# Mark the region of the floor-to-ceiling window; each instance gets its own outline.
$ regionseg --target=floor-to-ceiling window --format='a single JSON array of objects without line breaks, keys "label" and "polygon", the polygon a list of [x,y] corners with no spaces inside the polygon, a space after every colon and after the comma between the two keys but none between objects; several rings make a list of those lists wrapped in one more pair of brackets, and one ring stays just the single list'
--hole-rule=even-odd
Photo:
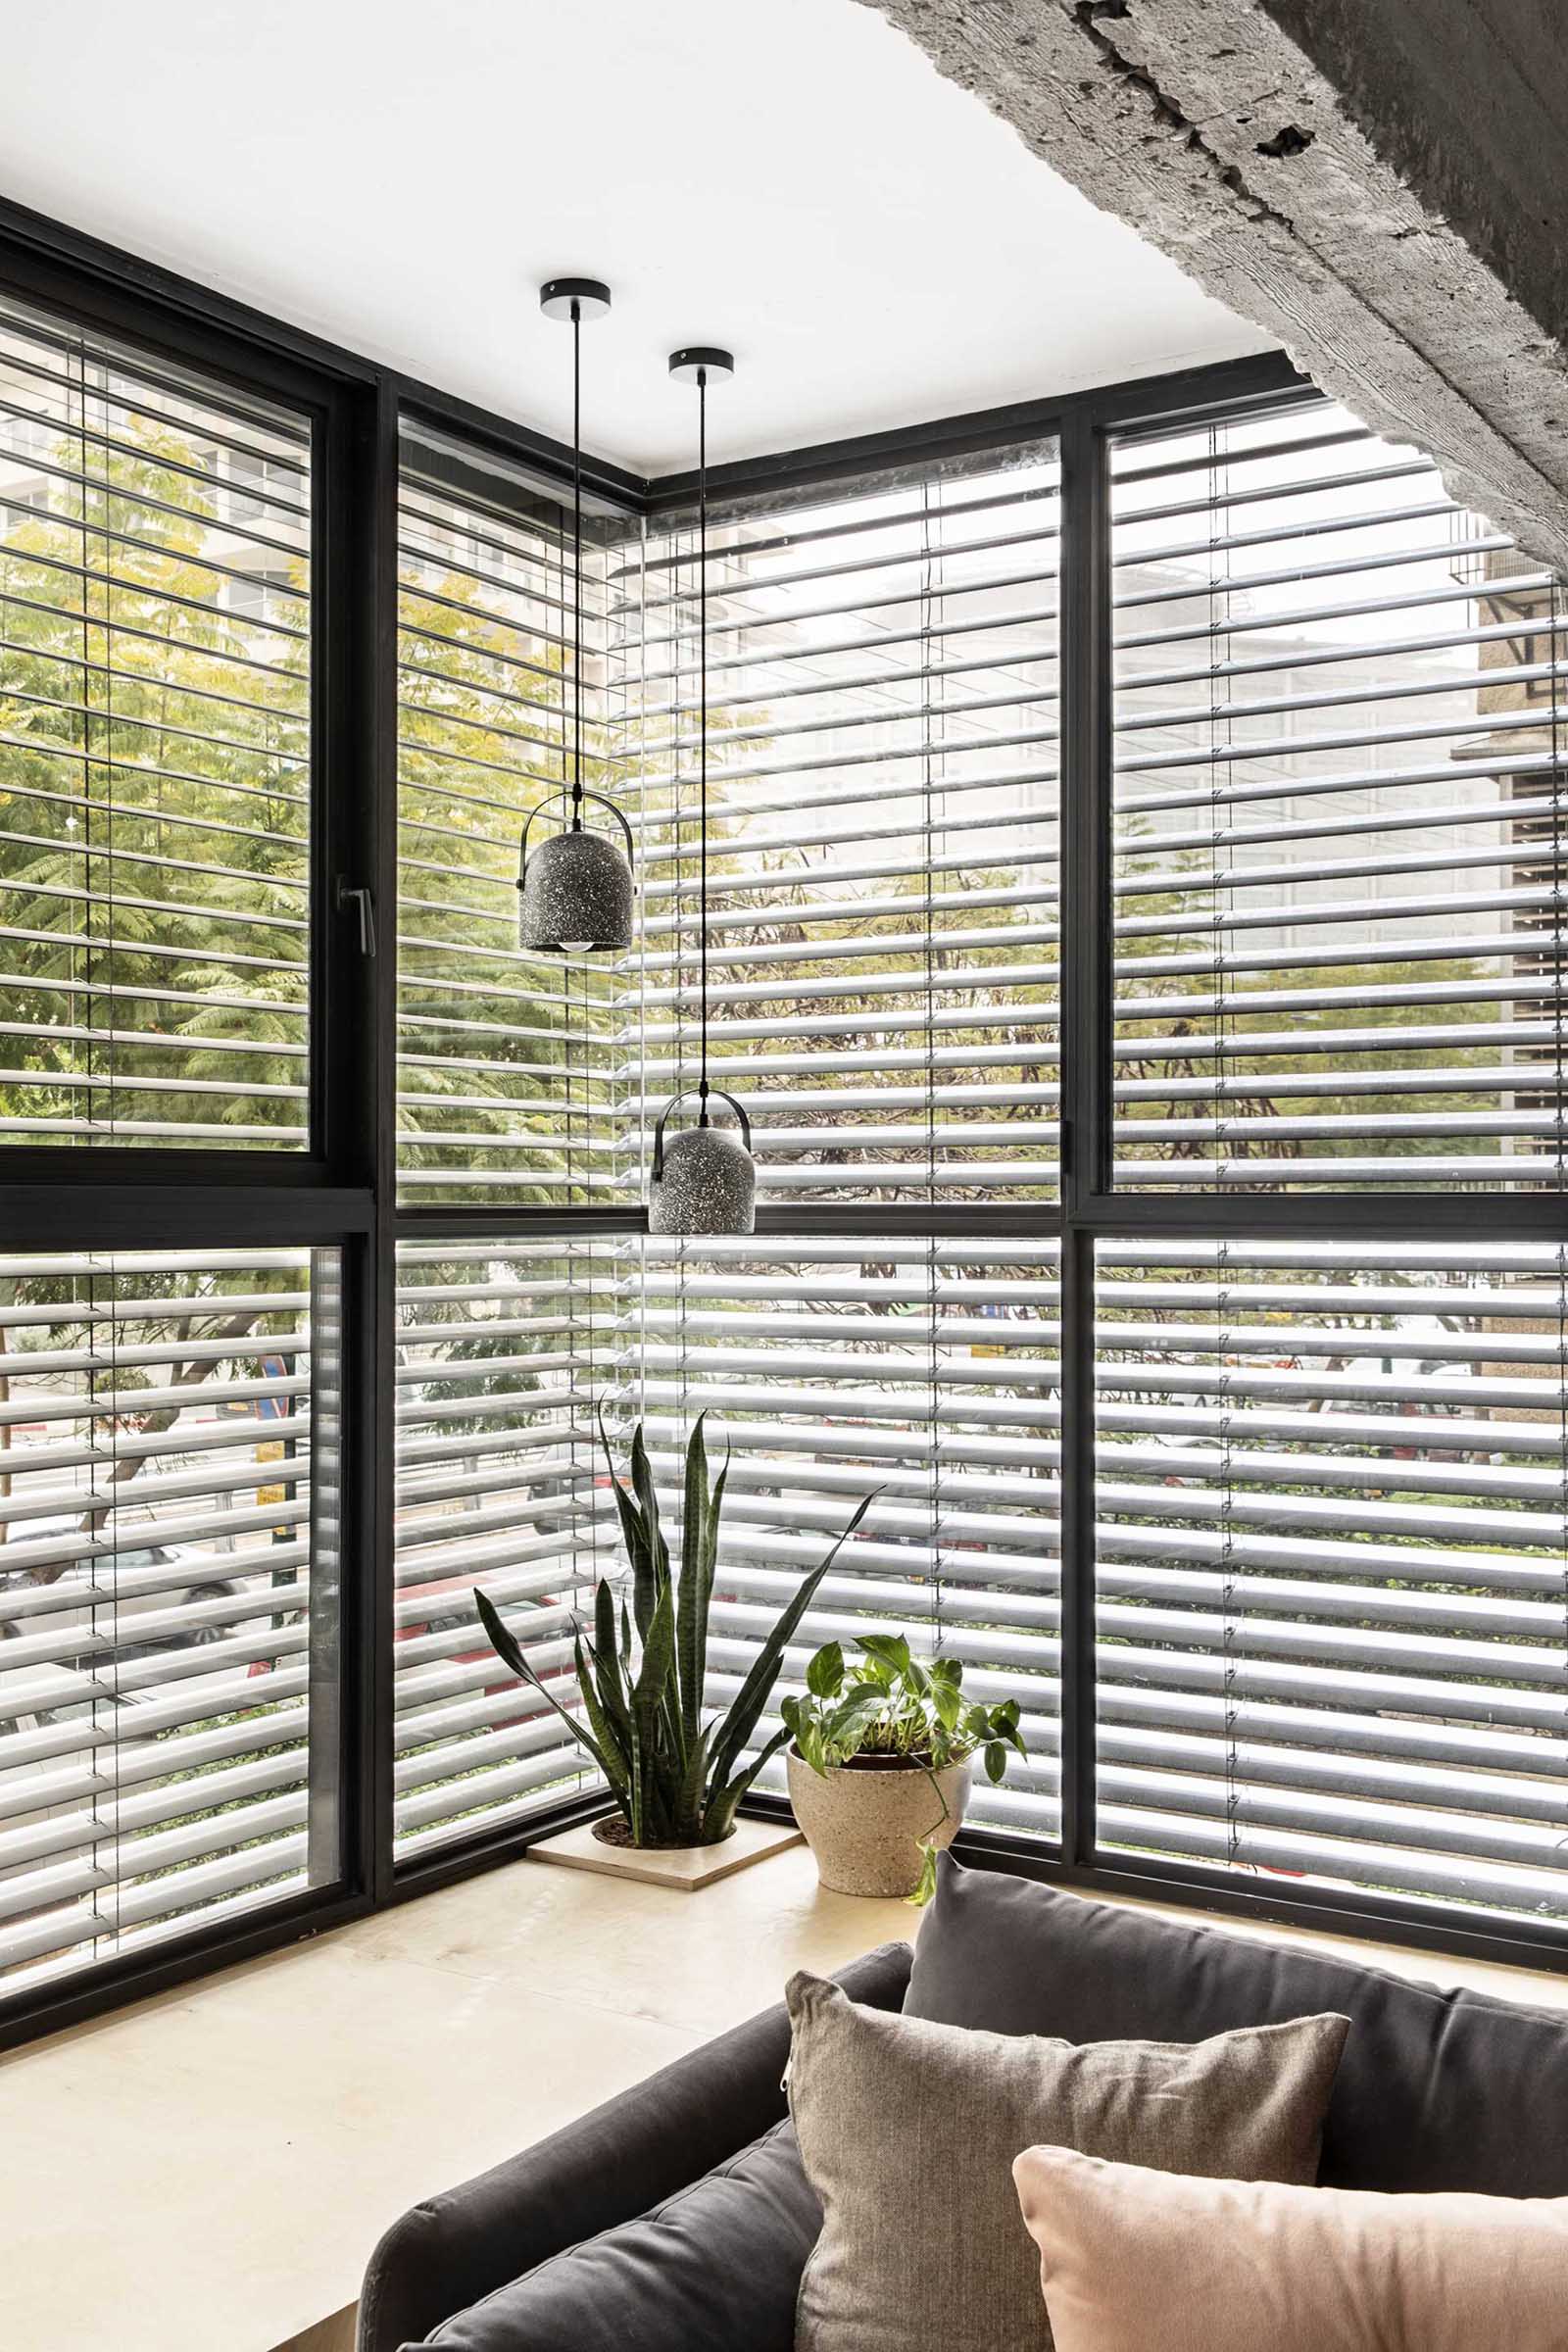
[{"label": "floor-to-ceiling window", "polygon": [[[1063,653],[1096,622],[1057,574],[1058,473],[1040,449],[782,502],[737,503],[714,564],[710,1024],[716,1056],[756,1124],[765,1240],[645,1249],[640,1351],[624,1355],[665,1467],[699,1407],[736,1450],[715,1659],[732,1675],[797,1577],[868,1488],[879,1497],[819,1598],[791,1672],[815,1639],[894,1623],[962,1658],[977,1690],[1022,1700],[1031,1755],[971,1818],[1103,1875],[1152,1873],[1254,1899],[1568,1919],[1560,1796],[1566,1748],[1563,752],[1554,585],[1494,530],[1453,507],[1430,464],[1310,394],[1178,424],[1155,418],[1107,433],[1065,488],[1068,516],[1100,501],[1102,686],[1058,694],[1058,576]],[[685,542],[654,535],[646,566],[641,771],[650,902],[641,964],[642,1066],[650,1103],[692,1073],[697,1001]],[[1091,1107],[1064,1192],[1058,1185],[1058,1102]],[[1071,838],[1102,827],[1101,867],[1058,858],[1058,792]],[[1064,1688],[1080,1738],[1063,1820],[1059,1733]],[[1055,1025],[1073,981],[1102,1019]]]},{"label": "floor-to-ceiling window", "polygon": [[[469,1272],[510,1381],[497,1281],[540,1355],[527,1392],[577,1461],[575,1565],[589,1579],[615,1559],[590,1419],[643,1420],[673,1507],[681,1444],[699,1410],[732,1458],[712,1648],[715,1703],[861,1494],[877,1499],[803,1627],[789,1678],[818,1640],[894,1624],[962,1659],[976,1692],[1021,1699],[1030,1752],[971,1819],[1038,1855],[1241,1895],[1540,1921],[1568,1917],[1557,1802],[1565,1757],[1562,788],[1552,583],[1446,495],[1430,465],[1308,394],[1171,423],[1154,416],[1101,435],[1064,481],[1053,443],[719,502],[710,578],[710,1030],[713,1079],[743,1099],[758,1140],[759,1234],[729,1243],[561,1240]],[[688,513],[672,509],[610,562],[604,754],[636,815],[645,909],[639,948],[606,991],[621,1152],[698,1069],[697,573]],[[510,1528],[506,1562],[546,1664],[567,1666],[565,1517],[553,1503]],[[547,1727],[519,1719],[498,1768],[522,1804],[556,1796]],[[1102,527],[1063,571],[1061,531],[1097,502]],[[1062,658],[1094,630],[1104,662],[1099,692]]]},{"label": "floor-to-ceiling window", "polygon": [[[476,1586],[515,1624],[539,1674],[569,1690],[572,1619],[614,1555],[594,1418],[601,1406],[621,1425],[635,1261],[625,1244],[594,1241],[585,1220],[637,1201],[637,1137],[628,1112],[636,1049],[635,981],[614,959],[522,952],[518,944],[519,842],[530,813],[534,848],[559,823],[572,776],[574,721],[581,697],[585,784],[620,795],[628,650],[634,646],[640,534],[634,519],[594,507],[585,523],[579,668],[572,526],[559,488],[441,434],[405,427],[401,449],[398,543],[398,777],[399,893],[395,1432],[397,1501],[394,1575],[394,1838],[400,1868],[584,1790],[579,1749],[547,1703],[501,1669],[475,1621]],[[558,1223],[550,1237],[519,1229],[519,1212]]]},{"label": "floor-to-ceiling window", "polygon": [[[1341,1889],[1561,1922],[1568,1916],[1563,1812],[1568,1589],[1564,1069],[1562,664],[1554,584],[1478,518],[1456,510],[1420,453],[1380,443],[1324,399],[1283,411],[1132,433],[1112,446],[1114,738],[1113,1201],[1098,1250],[1098,1851],[1213,1866],[1244,1886]],[[1116,1224],[1155,1200],[1176,1205],[1158,1233]]]},{"label": "floor-to-ceiling window", "polygon": [[322,424],[312,409],[44,309],[0,299],[0,1148],[8,1205],[0,1274],[0,2002],[107,1961],[134,1961],[173,1934],[214,1930],[341,1879],[338,1796],[342,1264],[331,1221],[282,1213],[318,1143],[313,931],[321,731],[316,663],[321,637],[317,527]]},{"label": "floor-to-ceiling window", "polygon": [[[866,1492],[877,1498],[804,1623],[789,1679],[818,1642],[893,1625],[962,1659],[974,1694],[1021,1698],[1029,1754],[1004,1790],[977,1792],[974,1818],[1053,1838],[1057,1831],[1061,1406],[1059,1235],[1061,857],[1060,469],[1054,440],[980,458],[718,508],[710,573],[710,1037],[713,1082],[736,1093],[753,1120],[761,1214],[754,1242],[645,1246],[636,1381],[659,1465],[673,1486],[682,1435],[700,1409],[732,1455],[711,1650],[718,1695]],[[649,534],[635,727],[647,903],[638,971],[644,1117],[697,1074],[699,983],[695,568],[689,515],[675,514]]]},{"label": "floor-to-ceiling window", "polygon": [[[789,1655],[891,1622],[960,1659],[975,1693],[1020,1699],[1029,1753],[974,1800],[975,1835],[1033,1868],[1560,1953],[1568,1946],[1560,1790],[1568,1766],[1568,1204],[1564,1199],[1568,772],[1557,587],[1483,522],[1454,509],[1421,453],[1385,447],[1276,366],[1081,398],[1036,417],[733,470],[715,487],[710,589],[710,1032],[713,1073],[755,1124],[759,1230],[727,1243],[654,1242],[642,1214],[650,1122],[698,1068],[697,579],[689,492],[594,466],[580,584],[562,455],[356,365],[339,377],[215,329],[37,293],[0,325],[0,2014],[20,2018],[50,1985],[143,1984],[147,1953],[204,1951],[358,1908],[511,1845],[597,1796],[561,1718],[489,1653],[471,1600],[486,1588],[568,1706],[573,1615],[619,1556],[606,1456],[641,1418],[674,1511],[679,1446],[699,1410],[732,1459],[710,1657],[715,1704],[863,1493],[878,1493]],[[560,807],[579,702],[590,783],[617,798],[635,832],[640,931],[620,958],[527,956],[516,946],[518,836]]]}]

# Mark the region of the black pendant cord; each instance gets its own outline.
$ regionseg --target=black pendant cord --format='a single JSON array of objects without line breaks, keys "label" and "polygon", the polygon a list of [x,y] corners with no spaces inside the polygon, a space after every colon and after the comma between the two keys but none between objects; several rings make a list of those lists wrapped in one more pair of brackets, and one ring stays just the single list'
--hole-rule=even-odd
[{"label": "black pendant cord", "polygon": [[582,531],[581,481],[580,365],[581,305],[574,297],[570,309],[573,340],[573,769],[571,804],[571,830],[582,830],[583,788],[582,771]]},{"label": "black pendant cord", "polygon": [[707,368],[698,372],[699,405],[699,746],[700,891],[700,1127],[710,1125],[708,1057],[709,993],[708,811],[708,539],[706,408]]}]

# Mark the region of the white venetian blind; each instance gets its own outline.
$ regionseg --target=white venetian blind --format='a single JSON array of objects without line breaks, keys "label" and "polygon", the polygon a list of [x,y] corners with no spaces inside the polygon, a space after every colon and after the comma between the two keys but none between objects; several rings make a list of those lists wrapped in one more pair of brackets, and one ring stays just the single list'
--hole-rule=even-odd
[{"label": "white venetian blind", "polygon": [[[574,673],[571,518],[555,497],[516,479],[489,479],[482,466],[424,436],[405,436],[399,532],[399,1182],[409,1202],[596,1203],[629,1189],[617,1171],[617,994],[612,958],[520,954],[517,941],[518,841],[529,810],[560,799],[577,693],[584,697],[584,782],[595,790],[619,789],[605,723],[620,698],[607,687],[603,576],[607,545],[619,542],[624,526],[585,517],[583,676]],[[529,835],[534,849],[558,830],[541,816]]]},{"label": "white venetian blind", "polygon": [[[893,1629],[964,1663],[964,1690],[977,1700],[1018,1699],[1029,1756],[1012,1760],[1003,1788],[977,1781],[970,1821],[1054,1836],[1058,1823],[1060,1366],[1057,1249],[1054,1241],[1000,1243],[891,1237],[645,1244],[640,1317],[641,1397],[656,1470],[677,1517],[682,1446],[696,1413],[707,1412],[710,1461],[730,1460],[710,1640],[710,1706],[726,1705],[781,1610],[870,1491],[878,1497],[813,1598],[774,1697],[802,1686],[808,1656],[821,1642]],[[782,1764],[761,1785],[782,1788]],[[771,1709],[758,1740],[778,1727]]]},{"label": "white venetian blind", "polygon": [[1099,1255],[1099,1827],[1102,1846],[1227,1866],[1260,1882],[1279,1877],[1559,1920],[1568,1917],[1563,1797],[1568,1762],[1568,1251],[1527,1243],[1446,1248],[1341,1242],[1102,1244]]},{"label": "white venetian blind", "polygon": [[617,1464],[624,1468],[631,1423],[642,1418],[677,1555],[683,1445],[696,1413],[706,1411],[710,1460],[731,1459],[710,1637],[710,1708],[727,1705],[770,1624],[871,1489],[881,1494],[820,1591],[788,1659],[778,1692],[799,1687],[812,1646],[892,1626],[963,1661],[974,1697],[1020,1699],[1030,1756],[1013,1760],[1004,1788],[977,1790],[972,1819],[1052,1836],[1058,1821],[1059,1301],[1055,1244],[888,1238],[667,1245],[649,1242],[406,1243],[400,1252],[399,1491],[396,1660],[399,1847],[404,1859],[499,1819],[541,1808],[593,1786],[569,1735],[539,1694],[517,1685],[489,1649],[475,1617],[473,1587],[488,1592],[562,1703],[575,1708],[570,1634],[602,1575],[624,1588],[627,1570],[594,1421],[601,1405]]},{"label": "white venetian blind", "polygon": [[1430,460],[1377,440],[1326,400],[1272,415],[1123,441],[1115,453],[1117,1164],[1129,1187],[1540,1190],[1563,1175],[1564,875],[1568,737],[1560,592],[1498,532],[1451,504]]},{"label": "white venetian blind", "polygon": [[624,1421],[618,1396],[636,1324],[632,1245],[583,1242],[405,1242],[398,1252],[397,1537],[395,1585],[396,1838],[403,1860],[494,1820],[560,1800],[591,1786],[571,1736],[536,1691],[518,1686],[490,1649],[478,1621],[472,1592],[482,1586],[564,1704],[575,1705],[570,1631],[573,1612],[589,1614],[596,1576],[623,1569],[608,1474],[595,1430],[596,1404],[605,1403],[622,1459]]},{"label": "white venetian blind", "polygon": [[0,1984],[7,1990],[338,1875],[335,1786],[338,1565],[336,1548],[338,1297],[335,1253],[290,1250],[29,1254],[0,1259]]},{"label": "white venetian blind", "polygon": [[0,1142],[298,1150],[308,1143],[308,952],[310,916],[312,445],[308,419],[0,300]]},{"label": "white venetian blind", "polygon": [[[766,1200],[1049,1200],[1056,1185],[1059,709],[1057,679],[1058,470],[1054,449],[1034,448],[1014,458],[715,516],[710,542],[710,1019],[713,1083],[741,1095],[756,1125],[760,1197]],[[626,743],[639,764],[646,906],[638,988],[625,1004],[644,1114],[698,1074],[697,577],[692,533],[682,525],[652,536],[644,563],[615,577],[617,627],[638,637],[639,677],[625,693]]]}]

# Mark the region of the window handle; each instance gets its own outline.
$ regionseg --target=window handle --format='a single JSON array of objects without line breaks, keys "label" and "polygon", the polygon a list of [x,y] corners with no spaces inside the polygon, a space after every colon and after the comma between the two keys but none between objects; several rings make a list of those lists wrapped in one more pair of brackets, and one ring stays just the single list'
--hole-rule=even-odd
[{"label": "window handle", "polygon": [[336,908],[342,913],[352,903],[358,909],[360,949],[363,956],[374,958],[376,947],[372,892],[367,887],[350,885],[341,875],[336,884]]}]

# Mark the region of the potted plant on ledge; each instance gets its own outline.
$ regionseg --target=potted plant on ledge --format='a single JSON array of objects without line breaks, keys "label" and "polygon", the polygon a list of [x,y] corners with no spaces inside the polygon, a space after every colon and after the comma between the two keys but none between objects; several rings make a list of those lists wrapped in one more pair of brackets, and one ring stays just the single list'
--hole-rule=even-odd
[{"label": "potted plant on ledge", "polygon": [[837,1641],[820,1647],[808,1664],[806,1693],[785,1697],[780,1710],[791,1744],[787,1758],[789,1792],[797,1821],[814,1854],[823,1886],[852,1895],[906,1896],[922,1904],[934,1888],[937,1853],[956,1835],[971,1791],[971,1758],[979,1751],[992,1784],[1004,1779],[1009,1748],[1024,1752],[1016,1700],[988,1707],[964,1701],[961,1663],[949,1657],[918,1660],[903,1636],[880,1634],[857,1638],[862,1656],[849,1664]]},{"label": "potted plant on ledge", "polygon": [[871,1497],[863,1499],[821,1564],[807,1575],[759,1650],[724,1718],[704,1715],[710,1615],[727,1466],[710,1489],[702,1416],[698,1417],[686,1450],[680,1577],[673,1576],[653,1471],[640,1424],[631,1440],[629,1491],[618,1476],[600,1423],[631,1573],[631,1610],[605,1579],[597,1583],[592,1629],[571,1621],[580,1715],[562,1701],[538,1674],[485,1593],[473,1592],[483,1629],[502,1661],[551,1706],[603,1776],[616,1810],[593,1828],[604,1844],[665,1852],[712,1846],[733,1835],[738,1807],[764,1766],[792,1735],[786,1728],[750,1755],[749,1746],[771,1693],[789,1642],[840,1548],[860,1523]]}]

